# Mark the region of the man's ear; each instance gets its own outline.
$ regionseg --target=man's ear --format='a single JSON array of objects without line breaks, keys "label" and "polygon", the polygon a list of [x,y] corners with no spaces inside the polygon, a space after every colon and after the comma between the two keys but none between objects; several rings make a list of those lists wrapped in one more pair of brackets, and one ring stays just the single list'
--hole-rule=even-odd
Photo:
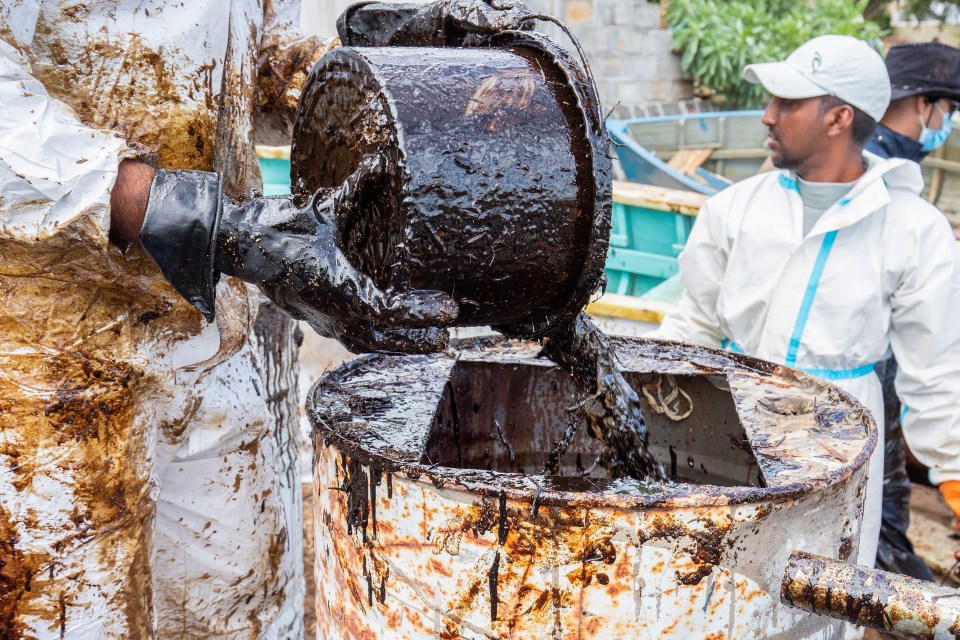
[{"label": "man's ear", "polygon": [[824,123],[827,137],[836,137],[842,135],[846,132],[852,130],[854,118],[853,108],[848,105],[844,104],[829,109],[824,115]]}]

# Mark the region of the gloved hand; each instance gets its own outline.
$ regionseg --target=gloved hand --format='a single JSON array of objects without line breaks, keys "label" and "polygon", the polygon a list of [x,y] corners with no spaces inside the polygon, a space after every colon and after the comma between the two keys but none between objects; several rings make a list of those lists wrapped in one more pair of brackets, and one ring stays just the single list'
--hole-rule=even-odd
[{"label": "gloved hand", "polygon": [[494,34],[501,31],[532,29],[534,22],[533,15],[520,0],[436,0],[426,4],[401,4],[377,2],[358,3],[350,6],[338,19],[337,28],[342,44],[349,46],[463,46],[470,38]]},{"label": "gloved hand", "polygon": [[955,525],[960,527],[960,481],[956,480],[947,480],[940,483],[939,489],[945,500],[953,511],[956,518]]},{"label": "gloved hand", "polygon": [[307,321],[319,334],[336,339],[353,352],[384,351],[423,353],[444,349],[449,339],[446,330],[438,328],[452,323],[458,312],[456,303],[446,293],[429,291],[383,292],[349,262],[336,243],[338,214],[359,203],[358,194],[365,189],[375,187],[381,164],[370,156],[339,188],[321,191],[299,204],[289,197],[254,198],[239,205],[223,195],[218,174],[196,171],[158,171],[154,179],[140,236],[142,245],[177,291],[212,321],[214,313],[215,284],[221,272],[255,285],[276,304],[296,318]]}]

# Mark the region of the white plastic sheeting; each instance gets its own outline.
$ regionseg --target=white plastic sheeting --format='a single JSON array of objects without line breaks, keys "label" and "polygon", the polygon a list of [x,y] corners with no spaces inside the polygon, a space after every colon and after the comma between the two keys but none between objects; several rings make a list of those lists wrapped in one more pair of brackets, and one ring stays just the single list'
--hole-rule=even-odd
[{"label": "white plastic sheeting", "polygon": [[[235,196],[259,180],[252,152],[254,118],[275,134],[289,123],[302,76],[314,55],[289,64],[289,47],[322,50],[315,40],[293,40],[298,2],[125,0],[81,3],[53,0],[0,4],[0,320],[0,629],[13,637],[95,640],[114,638],[286,638],[302,636],[302,577],[296,549],[301,510],[287,468],[297,452],[297,434],[282,434],[267,409],[264,368],[251,334],[257,296],[240,283],[225,280],[218,285],[217,322],[210,325],[168,286],[150,260],[136,247],[124,253],[108,243],[110,191],[122,157],[148,157],[164,168],[223,170]],[[267,65],[272,72],[258,82],[258,71]]]}]

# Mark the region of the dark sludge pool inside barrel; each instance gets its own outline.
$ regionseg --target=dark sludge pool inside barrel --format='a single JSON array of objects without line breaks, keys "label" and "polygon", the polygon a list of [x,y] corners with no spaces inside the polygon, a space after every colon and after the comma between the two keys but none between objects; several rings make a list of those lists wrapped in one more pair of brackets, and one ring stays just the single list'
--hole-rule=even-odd
[{"label": "dark sludge pool inside barrel", "polygon": [[[561,368],[508,362],[460,361],[453,367],[435,413],[420,463],[424,465],[540,476],[554,447],[577,410],[577,393],[571,376]],[[624,371],[624,376],[641,398],[643,414],[650,433],[649,449],[663,464],[671,480],[679,483],[761,487],[767,486],[739,418],[724,375],[670,375]],[[600,443],[581,426],[551,473],[543,478],[544,489],[559,491],[607,491],[618,481],[597,460],[601,450]],[[663,411],[664,404],[672,404],[675,409]]]}]

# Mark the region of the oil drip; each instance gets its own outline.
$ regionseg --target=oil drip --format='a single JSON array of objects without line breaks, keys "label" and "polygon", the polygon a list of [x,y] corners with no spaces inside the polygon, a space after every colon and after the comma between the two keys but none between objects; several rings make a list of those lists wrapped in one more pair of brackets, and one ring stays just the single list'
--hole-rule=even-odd
[{"label": "oil drip", "polygon": [[[665,481],[668,477],[663,467],[648,450],[649,434],[641,413],[639,397],[624,378],[619,369],[615,352],[606,336],[594,325],[585,312],[581,312],[571,323],[558,326],[549,332],[543,354],[570,373],[585,400],[580,404],[589,434],[603,443],[599,462],[610,471],[614,478],[627,476],[638,479],[651,479]],[[564,433],[559,443],[570,443],[573,433]],[[557,451],[550,459],[560,458]]]}]

